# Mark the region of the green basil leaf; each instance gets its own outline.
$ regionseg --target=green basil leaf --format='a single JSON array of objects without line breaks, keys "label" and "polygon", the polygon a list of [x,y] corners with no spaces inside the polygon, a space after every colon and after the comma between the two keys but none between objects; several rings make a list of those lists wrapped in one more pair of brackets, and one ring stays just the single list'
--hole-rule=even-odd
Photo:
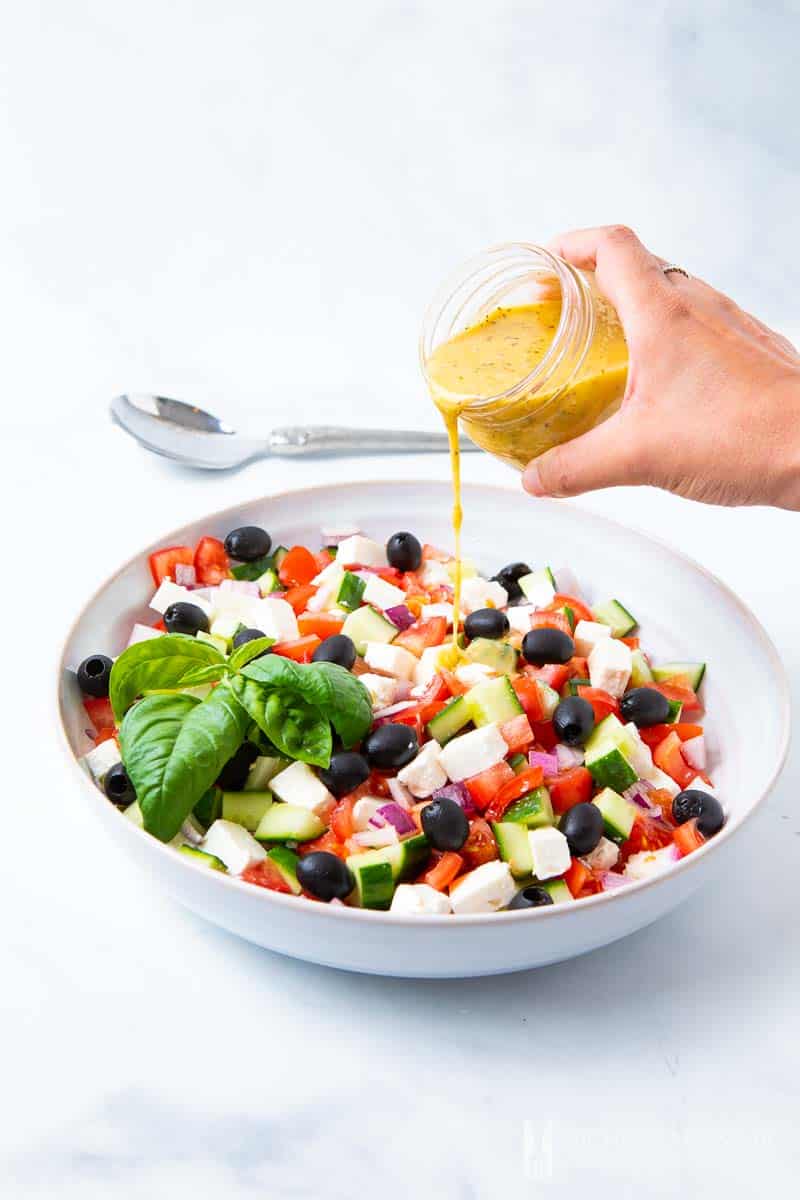
[{"label": "green basil leaf", "polygon": [[216,780],[222,768],[242,744],[250,719],[235,697],[229,684],[223,681],[204,702],[180,693],[147,696],[127,712],[120,730],[120,748],[123,761],[136,791],[146,830],[163,841],[169,841],[179,830],[184,820]]},{"label": "green basil leaf", "polygon": [[253,720],[283,755],[310,764],[325,767],[329,766],[332,750],[332,739],[328,717],[296,692],[288,688],[273,689],[239,674],[230,682],[235,696]]},{"label": "green basil leaf", "polygon": [[216,647],[184,634],[169,634],[129,646],[115,661],[110,676],[109,695],[116,720],[119,722],[138,696],[144,692],[160,689],[172,689],[182,686],[185,677],[200,666],[225,666],[225,658]]},{"label": "green basil leaf", "polygon": [[276,640],[265,636],[242,644],[233,651],[228,660],[228,666],[232,671],[240,670],[251,661],[270,648]]},{"label": "green basil leaf", "polygon": [[320,710],[333,725],[347,749],[361,740],[369,730],[372,720],[372,707],[369,693],[356,677],[339,665],[325,662],[306,664],[297,664],[278,655],[270,655],[250,663],[242,669],[242,674],[247,678],[279,691],[293,691]]},{"label": "green basil leaf", "polygon": [[230,669],[227,662],[223,661],[206,666],[194,668],[185,675],[181,681],[180,687],[191,687],[218,682],[228,674]]}]

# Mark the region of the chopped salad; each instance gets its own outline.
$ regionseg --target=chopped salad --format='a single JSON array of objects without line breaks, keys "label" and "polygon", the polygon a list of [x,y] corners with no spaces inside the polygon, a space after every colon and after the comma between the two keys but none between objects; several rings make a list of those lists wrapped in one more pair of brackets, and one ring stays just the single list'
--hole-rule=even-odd
[{"label": "chopped salad", "polygon": [[641,645],[635,617],[616,598],[590,606],[570,572],[512,562],[487,579],[468,560],[461,563],[461,612],[453,612],[457,560],[406,531],[379,543],[355,528],[322,531],[322,548],[274,546],[268,531],[251,525],[191,546],[169,546],[151,555],[153,624],[134,623],[127,648],[114,660],[98,652],[76,669],[95,745],[81,762],[123,815],[203,868],[228,873],[251,885],[311,900],[415,915],[481,913],[573,902],[660,874],[720,831],[725,815],[709,776],[700,692],[705,663],[655,661]]}]

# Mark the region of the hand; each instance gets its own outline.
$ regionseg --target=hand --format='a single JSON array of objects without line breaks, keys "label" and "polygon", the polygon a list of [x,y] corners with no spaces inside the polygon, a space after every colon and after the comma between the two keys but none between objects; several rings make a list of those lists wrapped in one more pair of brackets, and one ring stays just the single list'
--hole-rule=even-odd
[{"label": "hand", "polygon": [[800,510],[800,355],[790,343],[701,280],[663,271],[665,261],[650,253],[627,227],[613,226],[567,233],[556,240],[550,249],[577,267],[596,271],[598,286],[616,308],[624,328],[630,359],[627,389],[619,412],[587,434],[548,451],[528,465],[522,481],[533,495],[567,496],[614,485],[654,485],[696,500],[725,505],[762,504]]}]

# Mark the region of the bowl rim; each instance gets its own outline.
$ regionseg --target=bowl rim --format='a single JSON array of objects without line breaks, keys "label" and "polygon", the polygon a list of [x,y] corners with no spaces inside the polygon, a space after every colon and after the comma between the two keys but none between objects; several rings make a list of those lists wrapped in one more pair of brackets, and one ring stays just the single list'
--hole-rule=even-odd
[{"label": "bowl rim", "polygon": [[[523,921],[566,919],[569,914],[596,909],[612,901],[629,901],[648,890],[697,868],[741,830],[769,796],[786,763],[791,737],[791,694],[785,666],[771,637],[747,604],[724,581],[687,554],[659,536],[570,502],[567,508],[581,518],[645,539],[720,589],[745,618],[771,665],[778,688],[776,696],[780,730],[779,750],[772,770],[757,797],[734,825],[727,824],[698,850],[679,860],[665,873],[633,882],[620,889],[582,898],[571,903],[524,910],[485,913],[404,915],[385,911],[313,902],[297,905],[305,898],[260,888],[259,903],[276,904],[290,911],[340,921],[365,922],[392,927],[439,927],[454,929],[502,923],[508,925]],[[327,483],[257,495],[183,523],[129,557],[94,589],[68,627],[57,656],[54,699],[61,746],[76,773],[97,802],[108,808],[108,801],[80,765],[68,738],[60,685],[66,668],[67,648],[88,607],[129,567],[145,559],[160,545],[169,545],[185,526],[225,518],[247,506],[309,496],[315,493],[364,488],[434,487],[448,489],[450,483],[439,479],[371,479]],[[209,882],[255,898],[256,888],[235,876],[211,871],[152,836],[119,813],[116,814],[132,836],[144,839],[157,854],[165,854],[176,869],[204,873]],[[464,483],[463,494],[513,495],[516,489],[496,484]],[[538,497],[534,503],[546,510],[564,510],[562,501]]]}]

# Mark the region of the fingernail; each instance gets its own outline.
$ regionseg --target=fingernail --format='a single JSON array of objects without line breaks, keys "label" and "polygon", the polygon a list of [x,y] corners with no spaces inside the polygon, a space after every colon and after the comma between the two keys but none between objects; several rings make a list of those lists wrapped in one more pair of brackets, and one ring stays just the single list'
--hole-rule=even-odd
[{"label": "fingernail", "polygon": [[528,465],[525,470],[523,477],[523,485],[526,491],[535,496],[545,496],[545,490],[542,483],[538,466],[536,461],[532,461]]}]

